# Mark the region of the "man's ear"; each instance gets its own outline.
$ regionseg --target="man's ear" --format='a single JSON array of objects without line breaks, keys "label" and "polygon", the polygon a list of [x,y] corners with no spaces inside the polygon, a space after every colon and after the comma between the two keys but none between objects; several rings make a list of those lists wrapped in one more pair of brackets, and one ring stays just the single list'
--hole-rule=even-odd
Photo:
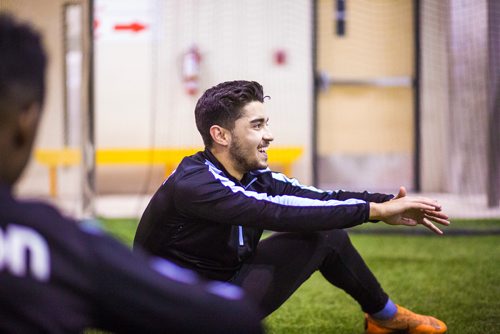
[{"label": "man's ear", "polygon": [[214,143],[218,144],[222,146],[228,146],[230,142],[230,132],[226,129],[222,127],[217,125],[213,125],[210,129],[210,134]]},{"label": "man's ear", "polygon": [[31,146],[36,134],[39,120],[40,116],[40,103],[33,103],[17,114],[16,127],[17,131],[16,131],[14,144],[18,147],[27,146],[32,147]]}]

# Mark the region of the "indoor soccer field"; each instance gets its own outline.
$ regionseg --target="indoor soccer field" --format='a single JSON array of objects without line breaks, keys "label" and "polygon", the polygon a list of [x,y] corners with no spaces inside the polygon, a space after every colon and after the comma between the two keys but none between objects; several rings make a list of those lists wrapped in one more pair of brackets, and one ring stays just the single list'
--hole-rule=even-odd
[{"label": "indoor soccer field", "polygon": [[[37,27],[44,36],[49,63],[44,111],[30,164],[15,188],[16,196],[45,200],[76,220],[91,219],[130,248],[143,210],[160,184],[172,174],[183,158],[205,148],[198,131],[195,109],[200,97],[209,88],[229,80],[258,80],[263,86],[273,139],[263,136],[256,153],[275,171],[319,188],[394,193],[404,184],[412,195],[436,198],[453,223],[438,237],[421,226],[413,228],[369,223],[349,230],[350,238],[393,301],[415,312],[435,316],[446,323],[449,334],[500,334],[500,79],[500,0],[147,0],[1,0],[0,14],[6,9]],[[325,281],[317,272],[281,307],[263,321],[268,334],[364,333],[364,316],[357,302]],[[11,158],[0,155],[0,166]],[[89,328],[85,334],[105,334]]]},{"label": "indoor soccer field", "polygon": [[[358,227],[352,230],[351,239],[382,284],[395,301],[417,312],[432,314],[447,322],[449,333],[458,334],[500,333],[500,285],[500,219],[495,220],[468,220],[452,221],[452,226],[446,229],[444,237],[434,236],[420,228],[411,229],[409,233],[393,233],[394,227],[389,230],[385,227],[374,224]],[[266,319],[265,323],[268,333],[325,333],[350,334],[363,332],[363,315],[356,303],[341,290],[333,288],[317,273],[311,277],[285,305]],[[104,228],[126,244],[131,245],[137,223],[137,220],[101,220]]]}]

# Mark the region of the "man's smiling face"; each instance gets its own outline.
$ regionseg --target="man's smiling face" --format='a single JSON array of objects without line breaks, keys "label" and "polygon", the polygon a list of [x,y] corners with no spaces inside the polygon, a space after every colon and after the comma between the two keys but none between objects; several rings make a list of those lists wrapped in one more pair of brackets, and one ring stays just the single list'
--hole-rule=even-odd
[{"label": "man's smiling face", "polygon": [[234,168],[243,174],[253,170],[267,168],[268,164],[267,162],[268,158],[267,152],[270,142],[274,139],[268,127],[269,118],[262,102],[254,101],[244,106],[242,110],[242,116],[235,123],[234,127],[231,132],[231,141],[229,147],[230,158]]}]

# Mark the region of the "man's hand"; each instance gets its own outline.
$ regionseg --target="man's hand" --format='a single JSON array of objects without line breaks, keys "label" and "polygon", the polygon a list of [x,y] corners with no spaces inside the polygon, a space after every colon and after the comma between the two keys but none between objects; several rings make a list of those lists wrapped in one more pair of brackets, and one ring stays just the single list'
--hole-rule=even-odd
[{"label": "man's hand", "polygon": [[443,232],[433,224],[433,222],[447,226],[449,225],[448,216],[441,212],[441,206],[437,201],[423,197],[407,197],[406,190],[404,187],[400,187],[398,195],[392,200],[382,203],[370,203],[370,220],[380,220],[391,225],[401,225],[414,226],[421,224],[425,226],[440,236]]}]

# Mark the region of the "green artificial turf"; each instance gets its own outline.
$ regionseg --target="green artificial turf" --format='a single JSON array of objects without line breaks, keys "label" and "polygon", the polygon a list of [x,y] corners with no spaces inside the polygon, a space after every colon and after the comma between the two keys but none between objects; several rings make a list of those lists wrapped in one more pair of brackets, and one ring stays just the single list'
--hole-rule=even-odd
[{"label": "green artificial turf", "polygon": [[[356,235],[351,239],[382,285],[394,301],[417,312],[432,314],[448,323],[449,332],[454,334],[493,333],[500,333],[500,265],[500,237],[430,237],[408,236]],[[362,333],[362,314],[355,302],[343,292],[328,285],[320,274],[314,274],[285,305],[267,319],[269,333]]]},{"label": "green artificial turf", "polygon": [[[394,301],[417,312],[435,315],[447,323],[451,334],[469,334],[500,333],[500,235],[482,236],[454,236],[451,232],[454,227],[471,230],[495,230],[500,228],[500,220],[479,221],[455,221],[446,231],[450,232],[448,236],[416,235],[352,234],[351,239],[386,291]],[[318,272],[312,276],[282,307],[266,319],[265,323],[268,333],[350,333],[363,333],[363,315],[357,304],[344,292],[329,285]],[[130,246],[137,224],[136,220],[102,220],[102,224],[105,229]],[[379,228],[383,231],[386,227],[380,224],[364,227],[371,230]]]}]

